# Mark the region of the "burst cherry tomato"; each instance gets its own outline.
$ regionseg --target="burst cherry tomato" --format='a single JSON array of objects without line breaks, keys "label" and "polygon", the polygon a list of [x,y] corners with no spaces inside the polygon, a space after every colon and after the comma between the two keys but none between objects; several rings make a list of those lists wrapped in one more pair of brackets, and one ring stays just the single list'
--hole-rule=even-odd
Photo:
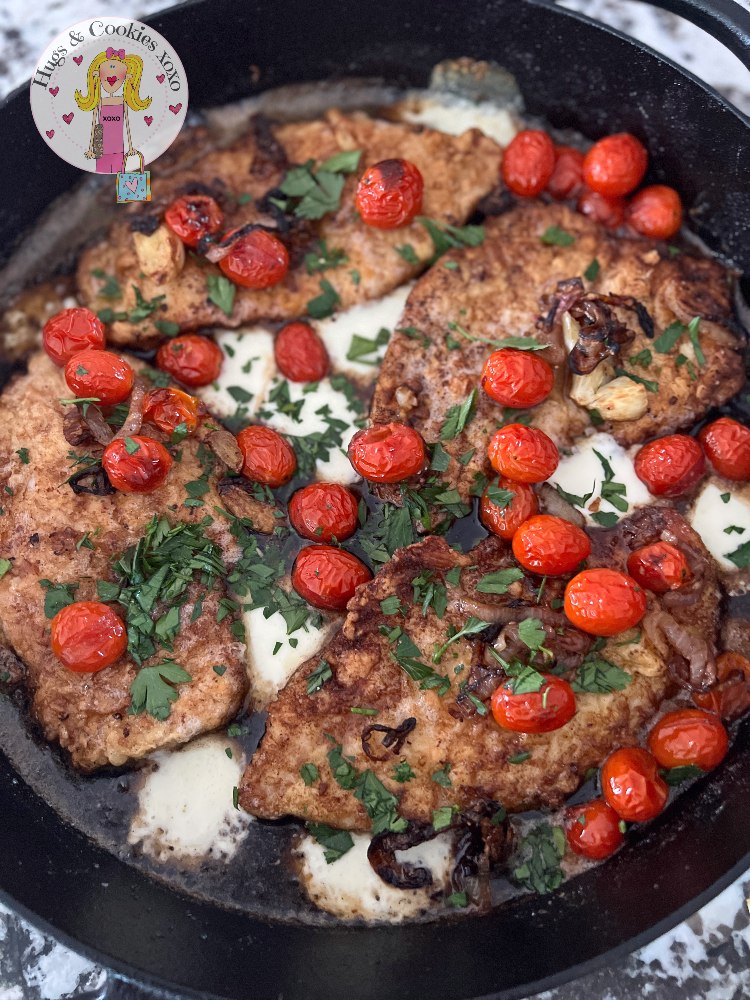
[{"label": "burst cherry tomato", "polygon": [[742,482],[750,480],[750,429],[730,417],[721,417],[703,428],[699,436],[700,441],[710,462],[718,473],[728,479]]},{"label": "burst cherry tomato", "polygon": [[116,662],[125,652],[128,641],[126,628],[120,617],[104,603],[93,601],[80,601],[68,605],[60,610],[51,621],[51,644],[54,655],[70,670],[77,672],[96,672]]},{"label": "burst cherry tomato", "polygon": [[298,555],[292,571],[292,587],[309,603],[318,608],[330,610],[344,610],[358,587],[372,578],[371,572],[358,558],[345,550],[327,545],[315,545],[302,549]]},{"label": "burst cherry tomato", "polygon": [[[254,289],[263,289],[276,285],[284,279],[289,269],[289,256],[285,245],[274,235],[262,229],[254,229],[232,242],[229,251],[219,262],[219,266],[225,276],[239,286]],[[232,230],[224,236],[223,240],[230,238],[237,230]]]},{"label": "burst cherry tomato", "polygon": [[622,845],[624,838],[620,825],[622,821],[615,811],[602,799],[596,799],[580,805],[570,807],[565,811],[564,824],[567,843],[573,852],[589,859],[599,860],[609,857]]},{"label": "burst cherry tomato", "polygon": [[370,226],[382,229],[393,229],[409,224],[421,212],[424,184],[422,174],[416,165],[405,159],[387,159],[368,167],[359,181],[355,199],[356,207],[363,221]]},{"label": "burst cherry tomato", "polygon": [[316,382],[323,378],[328,372],[330,365],[328,353],[322,340],[311,326],[304,322],[291,322],[283,327],[277,335],[274,344],[274,349],[276,364],[284,376],[294,382]]},{"label": "burst cherry tomato", "polygon": [[648,735],[649,748],[660,765],[665,768],[693,765],[706,772],[714,768],[725,758],[729,744],[727,731],[719,718],[714,714],[696,709],[687,708],[667,713],[657,722]]},{"label": "burst cherry tomato", "polygon": [[634,747],[627,747],[615,751],[606,758],[601,771],[601,784],[604,797],[607,802],[621,818],[628,822],[643,822],[653,818],[661,812],[668,798],[668,787],[659,775],[657,761],[648,751]]},{"label": "burst cherry tomato", "polygon": [[693,692],[693,702],[701,708],[715,713],[728,720],[736,719],[750,709],[750,660],[738,653],[732,652],[723,652],[716,658],[717,683],[706,692]]},{"label": "burst cherry tomato", "polygon": [[553,174],[555,166],[555,148],[553,142],[545,132],[538,130],[523,130],[514,137],[503,153],[501,172],[506,187],[515,194],[526,197],[538,196],[545,189]]},{"label": "burst cherry tomato", "polygon": [[175,432],[177,428],[183,425],[186,432],[191,433],[197,428],[200,405],[200,400],[178,389],[170,387],[152,389],[146,396],[144,402],[144,420],[153,424],[160,429],[170,434]]},{"label": "burst cherry tomato", "polygon": [[274,430],[264,426],[252,425],[237,433],[237,441],[243,456],[242,474],[253,481],[275,488],[282,486],[290,480],[296,471],[297,463],[295,452],[287,440]]},{"label": "burst cherry tomato", "polygon": [[99,349],[88,349],[75,354],[65,366],[65,379],[68,386],[78,397],[97,398],[103,406],[117,405],[127,399],[133,389],[134,373],[129,363],[114,353]]},{"label": "burst cherry tomato", "polygon": [[646,611],[646,598],[642,589],[632,578],[614,569],[600,568],[583,570],[570,580],[566,587],[564,598],[564,611],[571,623],[583,631],[598,636],[611,636],[633,627],[642,619]]},{"label": "burst cherry tomato", "polygon": [[550,515],[542,514],[531,518],[521,525],[513,537],[512,546],[514,556],[524,569],[538,574],[556,576],[571,572],[590,554],[591,544],[588,535],[579,527],[561,518]]},{"label": "burst cherry tomato", "polygon": [[627,195],[638,187],[644,177],[648,163],[648,155],[644,146],[630,133],[617,133],[597,141],[584,157],[583,168],[583,178],[589,188],[607,197],[613,197]]},{"label": "burst cherry tomato", "polygon": [[483,493],[480,503],[479,512],[481,521],[489,531],[507,540],[511,539],[522,524],[538,512],[538,503],[536,495],[531,487],[524,483],[519,483],[500,476],[496,486],[512,495],[507,506],[501,506],[490,498],[487,490]]},{"label": "burst cherry tomato", "polygon": [[105,345],[104,327],[96,315],[86,308],[75,307],[64,309],[48,319],[43,328],[43,348],[57,366],[62,367],[77,353],[86,349],[103,349]]},{"label": "burst cherry tomato", "polygon": [[635,458],[634,467],[637,475],[653,495],[658,496],[676,497],[689,492],[700,481],[705,471],[705,459],[700,444],[693,438],[683,434],[672,434],[648,443],[639,450]]},{"label": "burst cherry tomato", "polygon": [[542,482],[550,477],[557,467],[559,460],[559,452],[553,441],[540,429],[515,423],[504,426],[493,435],[488,446],[488,457],[492,466],[499,474],[517,482],[530,483]]},{"label": "burst cherry tomato", "polygon": [[491,698],[491,706],[494,719],[502,728],[517,732],[536,734],[550,732],[560,728],[572,719],[576,711],[576,699],[572,688],[568,682],[561,678],[551,674],[543,674],[544,682],[540,691],[513,694],[513,681],[509,680],[496,689]]},{"label": "burst cherry tomato", "polygon": [[487,395],[493,400],[504,406],[521,409],[539,404],[548,396],[553,386],[554,376],[552,368],[546,361],[532,353],[513,349],[501,349],[492,353],[485,363],[481,376],[480,385]]},{"label": "burst cherry tomato", "polygon": [[200,194],[179,196],[167,209],[164,218],[167,225],[187,246],[194,247],[204,238],[215,234],[221,229],[224,219],[223,211],[211,196]]},{"label": "burst cherry tomato", "polygon": [[626,209],[626,219],[633,229],[641,235],[656,239],[665,240],[675,235],[681,227],[683,210],[680,196],[673,188],[663,185],[652,185],[644,188],[635,194]]},{"label": "burst cherry tomato", "polygon": [[350,461],[355,470],[368,481],[388,483],[398,482],[415,475],[424,468],[426,457],[424,441],[417,431],[401,423],[391,423],[362,430],[355,434],[350,443],[348,451]]},{"label": "burst cherry tomato", "polygon": [[341,485],[328,483],[313,483],[297,491],[288,503],[288,512],[290,520],[297,533],[306,538],[320,542],[341,541],[353,535],[358,525],[358,501],[352,492]]},{"label": "burst cherry tomato", "polygon": [[608,228],[617,228],[624,222],[626,204],[624,198],[612,197],[607,197],[595,191],[585,189],[580,195],[576,207],[578,212]]},{"label": "burst cherry tomato", "polygon": [[630,555],[627,562],[628,573],[643,587],[655,593],[665,593],[670,590],[677,590],[693,577],[686,556],[675,546],[667,542],[661,541],[634,550]]},{"label": "burst cherry tomato", "polygon": [[107,445],[102,456],[102,464],[112,486],[118,491],[128,493],[145,493],[154,491],[164,482],[173,464],[173,459],[169,452],[162,444],[151,438],[139,434],[131,437],[116,438]]},{"label": "burst cherry tomato", "polygon": [[217,344],[209,338],[193,334],[186,334],[175,338],[163,344],[159,349],[156,356],[156,366],[171,375],[174,379],[190,387],[201,387],[209,384],[217,379],[223,362],[223,353]]},{"label": "burst cherry tomato", "polygon": [[567,146],[557,146],[554,170],[547,186],[547,191],[553,198],[560,200],[577,196],[583,186],[582,171],[584,155],[580,150]]}]

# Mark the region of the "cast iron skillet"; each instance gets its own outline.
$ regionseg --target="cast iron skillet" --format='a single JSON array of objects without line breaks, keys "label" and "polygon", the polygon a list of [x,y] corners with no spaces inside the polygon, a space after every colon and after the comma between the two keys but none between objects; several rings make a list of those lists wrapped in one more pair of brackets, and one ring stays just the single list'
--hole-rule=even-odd
[{"label": "cast iron skillet", "polygon": [[[0,755],[0,896],[29,918],[126,977],[187,993],[234,998],[326,1000],[429,996],[433,1000],[488,996],[513,998],[556,985],[625,954],[681,921],[750,866],[750,769],[742,765],[750,748],[750,724],[741,728],[729,757],[711,777],[688,788],[677,804],[610,861],[545,897],[522,897],[484,917],[433,924],[375,928],[319,928],[266,923],[173,892],[101,850],[69,826],[15,776],[6,759]],[[287,0],[283,3],[198,0],[149,19],[177,49],[186,67],[193,108],[221,104],[284,83],[344,76],[379,76],[396,83],[424,86],[435,62],[463,55],[500,62],[517,77],[529,110],[557,126],[571,126],[594,138],[606,132],[631,129],[650,146],[653,180],[665,180],[679,188],[692,211],[694,226],[710,247],[750,272],[750,121],[689,74],[640,44],[541,0],[477,0],[463,9],[453,0],[389,0],[345,6],[338,0]],[[33,128],[26,87],[0,107],[0,168],[0,263],[15,239],[53,198],[68,189],[80,176],[46,149]],[[662,0],[658,4],[686,15],[719,37],[750,66],[750,16],[731,0]],[[261,67],[259,82],[251,85],[249,65]],[[279,869],[269,871],[267,893],[272,894]]]}]

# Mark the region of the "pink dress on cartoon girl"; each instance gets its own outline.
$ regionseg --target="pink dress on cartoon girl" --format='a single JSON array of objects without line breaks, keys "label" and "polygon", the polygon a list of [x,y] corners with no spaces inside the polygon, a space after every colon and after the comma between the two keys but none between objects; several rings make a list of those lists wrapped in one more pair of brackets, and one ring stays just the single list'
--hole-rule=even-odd
[{"label": "pink dress on cartoon girl", "polygon": [[124,103],[122,99],[118,104],[99,104],[99,121],[102,125],[103,141],[103,155],[96,160],[96,172],[114,174],[124,171]]}]

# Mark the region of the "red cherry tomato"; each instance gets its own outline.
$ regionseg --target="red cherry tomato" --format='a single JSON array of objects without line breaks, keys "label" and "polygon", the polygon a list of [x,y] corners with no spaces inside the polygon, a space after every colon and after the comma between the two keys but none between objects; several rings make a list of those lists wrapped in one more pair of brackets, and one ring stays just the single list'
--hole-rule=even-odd
[{"label": "red cherry tomato", "polygon": [[541,194],[547,186],[553,174],[555,166],[555,148],[553,142],[545,132],[538,130],[523,130],[514,137],[503,153],[501,172],[506,187],[515,194],[525,197],[532,197]]},{"label": "red cherry tomato", "polygon": [[610,856],[623,844],[624,836],[620,826],[621,820],[615,811],[601,798],[567,808],[564,818],[564,826],[567,843],[573,852],[589,859],[601,860]]},{"label": "red cherry tomato", "polygon": [[660,541],[637,549],[630,553],[627,563],[628,573],[643,587],[655,593],[663,593],[680,588],[693,577],[686,557],[677,547],[667,542]]},{"label": "red cherry tomato", "polygon": [[750,707],[750,660],[740,654],[733,652],[723,652],[716,658],[717,683],[706,692],[694,692],[692,697],[695,704],[702,709],[713,712],[725,719],[732,720],[742,716]]},{"label": "red cherry tomato", "polygon": [[210,196],[201,194],[179,196],[167,209],[164,218],[167,225],[187,246],[194,247],[205,237],[214,235],[221,229],[224,219],[223,213],[217,202]]},{"label": "red cherry tomato", "polygon": [[611,636],[635,626],[643,617],[647,608],[646,598],[640,586],[630,577],[616,570],[602,568],[584,570],[571,579],[566,587],[564,598],[564,611],[571,623],[583,631],[598,636]]},{"label": "red cherry tomato", "polygon": [[292,571],[292,585],[299,595],[315,607],[328,610],[344,610],[358,587],[372,578],[371,572],[359,559],[347,551],[327,545],[315,545],[302,549],[298,555]]},{"label": "red cherry tomato", "polygon": [[313,483],[295,492],[288,504],[289,518],[297,533],[304,537],[317,542],[329,542],[333,539],[341,541],[353,535],[358,526],[358,501],[352,492],[341,485],[328,483]]},{"label": "red cherry tomato", "polygon": [[540,429],[516,423],[506,425],[498,430],[491,439],[488,446],[488,457],[493,469],[501,475],[517,482],[530,483],[537,483],[548,479],[556,469],[559,462],[559,452],[553,441]]},{"label": "red cherry tomato", "polygon": [[44,350],[58,367],[62,367],[77,353],[86,349],[103,349],[105,345],[105,337],[103,324],[94,313],[85,308],[74,307],[62,310],[48,319],[44,325],[42,337]]},{"label": "red cherry tomato", "polygon": [[128,493],[145,493],[154,491],[164,482],[173,464],[173,459],[169,452],[162,444],[151,438],[139,434],[131,437],[116,438],[107,445],[102,456],[102,464],[112,486],[118,491]]},{"label": "red cherry tomato", "polygon": [[718,473],[728,479],[743,482],[750,480],[750,429],[732,418],[722,417],[705,426],[699,434],[699,439],[710,462]]},{"label": "red cherry tomato", "polygon": [[99,349],[88,349],[75,354],[65,366],[65,379],[68,386],[77,397],[86,398],[96,397],[103,406],[117,405],[127,399],[133,389],[134,373],[129,363],[114,353]]},{"label": "red cherry tomato", "polygon": [[693,438],[683,434],[673,434],[658,439],[643,446],[636,455],[634,465],[636,474],[654,496],[676,497],[686,493],[693,489],[704,475],[705,469],[705,459],[700,444]]},{"label": "red cherry tomato", "polygon": [[696,709],[687,708],[667,713],[657,722],[648,735],[649,748],[660,765],[665,768],[693,765],[706,772],[714,768],[725,758],[729,744],[727,731],[719,718],[714,714]]},{"label": "red cherry tomato", "polygon": [[424,183],[422,174],[416,165],[405,159],[386,159],[367,168],[359,181],[355,199],[356,207],[362,219],[367,225],[377,228],[390,230],[409,224],[421,212]]},{"label": "red cherry tomato", "polygon": [[284,376],[294,382],[315,382],[325,377],[329,370],[330,362],[327,350],[321,338],[309,324],[304,322],[293,322],[286,325],[278,332],[274,344],[274,349],[276,364]]},{"label": "red cherry tomato", "polygon": [[178,389],[170,387],[152,389],[146,396],[144,402],[144,420],[153,424],[160,429],[168,433],[174,433],[182,424],[188,434],[194,432],[198,425],[198,418],[201,404],[200,400]]},{"label": "red cherry tomato", "polygon": [[679,194],[673,188],[663,185],[652,185],[642,189],[635,194],[626,209],[626,218],[631,227],[641,235],[655,239],[665,240],[674,236],[681,229],[683,210]]},{"label": "red cherry tomato", "polygon": [[607,197],[597,192],[586,189],[580,195],[576,208],[579,213],[608,228],[614,229],[620,226],[624,222],[626,204],[624,198]]},{"label": "red cherry tomato", "polygon": [[[289,256],[285,245],[274,235],[262,229],[254,229],[232,242],[229,251],[219,262],[219,266],[225,276],[239,286],[254,289],[264,289],[280,283],[287,275],[289,268]],[[222,242],[228,239],[239,230],[235,229],[224,235]]]},{"label": "red cherry tomato", "polygon": [[547,186],[548,193],[557,200],[561,200],[577,196],[583,186],[582,173],[584,155],[580,150],[567,146],[557,146],[554,170]]},{"label": "red cherry tomato", "polygon": [[513,681],[509,680],[495,690],[491,699],[491,706],[494,719],[502,728],[517,732],[536,734],[550,732],[562,727],[572,719],[576,711],[576,699],[572,688],[568,682],[561,678],[551,674],[543,674],[544,682],[539,691],[514,694],[513,689]]},{"label": "red cherry tomato", "polygon": [[524,569],[538,574],[556,576],[568,573],[579,567],[582,561],[587,558],[591,550],[591,545],[588,535],[579,527],[561,518],[550,515],[542,514],[531,518],[521,525],[513,537],[512,546],[514,557]]},{"label": "red cherry tomato", "polygon": [[158,368],[165,371],[178,381],[190,387],[201,387],[209,384],[217,379],[223,363],[223,352],[215,342],[209,338],[193,334],[186,334],[172,339],[161,346],[156,354],[156,364]]},{"label": "red cherry tomato", "polygon": [[275,488],[282,486],[292,478],[297,468],[297,460],[294,450],[287,440],[273,429],[258,425],[252,425],[237,433],[237,440],[243,455],[242,474],[253,481]]},{"label": "red cherry tomato", "polygon": [[388,483],[398,482],[415,475],[424,468],[426,457],[424,441],[417,431],[401,423],[391,423],[362,430],[355,434],[350,443],[348,451],[350,461],[355,470],[368,481]]},{"label": "red cherry tomato", "polygon": [[617,133],[597,141],[584,157],[583,168],[583,179],[589,188],[607,197],[613,197],[627,195],[638,187],[644,177],[648,163],[648,154],[644,146],[630,133]]},{"label": "red cherry tomato", "polygon": [[122,657],[126,650],[128,641],[126,628],[120,617],[104,603],[93,601],[79,601],[60,609],[51,621],[51,644],[53,653],[69,670],[77,672],[96,672],[114,663]]},{"label": "red cherry tomato", "polygon": [[511,539],[522,524],[538,512],[538,503],[536,495],[529,485],[500,477],[496,485],[501,489],[510,492],[512,497],[506,506],[500,506],[491,500],[486,489],[483,493],[479,508],[480,520],[489,531],[507,540]]},{"label": "red cherry tomato", "polygon": [[627,747],[615,751],[606,758],[601,771],[601,782],[604,798],[620,818],[628,822],[643,822],[653,818],[661,812],[668,798],[668,787],[659,775],[657,761],[648,751],[634,747]]},{"label": "red cherry tomato", "polygon": [[537,405],[548,396],[553,386],[554,376],[552,368],[546,361],[532,353],[513,349],[501,349],[492,353],[485,363],[481,376],[480,385],[487,395],[493,400],[504,406],[521,409]]}]

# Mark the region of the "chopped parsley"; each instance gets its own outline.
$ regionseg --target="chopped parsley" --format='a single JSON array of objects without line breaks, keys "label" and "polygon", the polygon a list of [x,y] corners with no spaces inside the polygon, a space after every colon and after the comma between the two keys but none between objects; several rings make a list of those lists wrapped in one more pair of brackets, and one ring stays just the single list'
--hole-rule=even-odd
[{"label": "chopped parsley", "polygon": [[[505,348],[511,348],[524,351],[538,351],[545,350],[550,344],[541,343],[530,337],[518,336],[510,336],[499,340],[481,337],[470,334],[461,324],[451,321],[448,325],[449,330],[459,335],[470,342],[477,342],[500,349]],[[446,345],[451,349],[460,346],[460,341]]]},{"label": "chopped parsley", "polygon": [[471,615],[464,627],[450,635],[446,642],[437,648],[434,653],[432,659],[435,664],[439,663],[445,653],[450,646],[457,641],[468,636],[475,635],[481,632],[490,624]]},{"label": "chopped parsley", "polygon": [[450,681],[447,676],[438,674],[432,667],[421,660],[421,652],[407,633],[399,626],[389,630],[386,626],[381,626],[380,630],[392,647],[390,651],[391,655],[397,663],[411,679],[419,683],[420,690],[435,690],[439,697],[444,696],[450,689]]},{"label": "chopped parsley", "polygon": [[340,303],[340,297],[335,289],[327,279],[321,279],[319,283],[321,294],[307,302],[306,311],[309,316],[315,319],[322,319],[331,315]]},{"label": "chopped parsley", "polygon": [[742,535],[745,531],[746,528],[735,525],[729,525],[723,529],[724,533],[729,535],[734,533]]},{"label": "chopped parsley", "polygon": [[420,260],[411,244],[406,243],[395,247],[396,251],[402,259],[411,265],[418,265]]},{"label": "chopped parsley", "polygon": [[370,365],[376,365],[378,361],[377,353],[379,349],[387,344],[390,338],[390,331],[385,328],[381,328],[374,339],[365,338],[358,334],[354,333],[346,356],[347,360],[356,361]]},{"label": "chopped parsley", "polygon": [[285,212],[291,209],[297,218],[318,219],[331,212],[338,210],[345,181],[344,175],[354,172],[357,168],[361,155],[360,149],[336,154],[323,162],[314,170],[315,161],[311,159],[304,164],[290,168],[279,186],[279,191],[287,197],[283,200],[278,199],[278,204]]},{"label": "chopped parsley", "polygon": [[415,773],[406,761],[402,761],[394,767],[392,777],[396,782],[403,783],[411,780],[416,777]]},{"label": "chopped parsley", "polygon": [[577,693],[589,692],[594,693],[608,693],[624,690],[631,682],[631,675],[616,665],[601,657],[593,650],[584,659],[577,671],[571,683],[573,690]]},{"label": "chopped parsley", "polygon": [[544,645],[546,637],[546,632],[544,627],[540,621],[534,618],[528,618],[518,623],[518,632],[519,638],[527,647],[532,652],[541,652],[543,655],[551,657],[551,655]]},{"label": "chopped parsley", "polygon": [[433,243],[433,256],[428,263],[433,264],[440,256],[452,249],[467,247],[475,247],[480,245],[484,242],[485,232],[483,225],[468,225],[460,227],[437,221],[424,216],[417,216],[416,221],[425,228]]},{"label": "chopped parsley", "polygon": [[645,348],[634,355],[630,356],[629,360],[631,364],[637,365],[646,368],[650,367],[653,360],[653,356],[651,351],[649,348]]},{"label": "chopped parsley", "polygon": [[96,292],[101,297],[114,300],[122,298],[122,290],[115,276],[108,274],[101,268],[96,268],[91,270],[92,276],[98,279],[101,283]]},{"label": "chopped parsley", "polygon": [[468,897],[466,891],[456,891],[447,896],[445,899],[447,905],[457,908],[464,908],[468,906]]},{"label": "chopped parsley", "polygon": [[18,449],[17,448],[16,452],[22,464],[25,465],[29,464],[29,448],[22,447]]},{"label": "chopped parsley", "polygon": [[517,853],[517,859],[520,863],[513,868],[512,875],[517,882],[529,890],[539,893],[546,893],[558,888],[564,878],[560,863],[565,853],[565,835],[562,828],[543,822],[534,827],[521,839]]},{"label": "chopped parsley", "polygon": [[500,487],[499,483],[493,483],[488,486],[486,491],[487,499],[501,510],[507,508],[512,502],[514,498],[514,492]]},{"label": "chopped parsley", "polygon": [[12,567],[12,563],[10,559],[2,558],[0,561],[0,580],[4,577]]},{"label": "chopped parsley", "polygon": [[673,350],[677,343],[686,334],[693,348],[697,364],[702,367],[706,365],[706,359],[700,344],[699,337],[700,317],[695,316],[687,326],[679,321],[675,321],[666,328],[653,343],[653,348],[657,353],[666,354]]},{"label": "chopped parsley", "polygon": [[177,335],[180,331],[180,325],[176,322],[164,320],[157,320],[154,324],[158,331],[165,336],[170,337]]},{"label": "chopped parsley", "polygon": [[369,768],[360,773],[342,753],[341,744],[336,744],[327,754],[328,762],[334,779],[344,790],[352,790],[355,796],[362,804],[371,820],[371,826],[373,835],[387,831],[400,832],[406,829],[408,824],[398,813],[398,799],[389,791]]},{"label": "chopped parsley", "polygon": [[523,751],[508,757],[508,763],[513,764],[520,764],[526,761],[531,758],[531,753],[528,751]]},{"label": "chopped parsley", "polygon": [[309,823],[307,829],[313,837],[324,849],[324,857],[327,864],[331,864],[336,861],[349,851],[355,844],[349,831],[335,829],[325,824]]},{"label": "chopped parsley", "polygon": [[140,290],[136,285],[132,285],[136,301],[136,305],[128,316],[128,321],[134,324],[142,321],[147,318],[159,308],[166,298],[164,294],[156,296],[149,300],[144,299]]},{"label": "chopped parsley", "polygon": [[609,461],[599,452],[592,448],[602,467],[604,476],[601,488],[601,498],[606,501],[622,513],[627,513],[629,506],[626,495],[626,486],[614,480],[614,471]]},{"label": "chopped parsley", "polygon": [[750,566],[750,540],[741,545],[734,551],[726,555],[726,558],[732,562],[739,568],[745,568]]},{"label": "chopped parsley", "polygon": [[184,669],[172,660],[165,660],[151,667],[141,667],[130,686],[131,704],[128,710],[129,714],[136,715],[146,712],[162,722],[169,717],[172,703],[178,699],[178,692],[173,685],[189,682],[192,678]]},{"label": "chopped parsley", "polygon": [[312,274],[324,271],[329,269],[333,269],[348,263],[348,258],[344,250],[337,248],[328,248],[326,241],[320,238],[316,251],[305,254],[304,263],[308,274]]},{"label": "chopped parsley", "polygon": [[655,393],[659,391],[659,383],[653,380],[649,380],[619,367],[615,367],[615,374],[618,376],[625,376],[634,382],[643,386],[650,392]]},{"label": "chopped parsley", "polygon": [[433,829],[437,832],[446,829],[451,826],[454,815],[458,814],[458,807],[454,805],[452,806],[445,806],[434,810],[432,816],[432,821]]},{"label": "chopped parsley", "polygon": [[314,763],[309,762],[302,765],[300,769],[300,775],[305,785],[309,787],[319,778],[319,770]]},{"label": "chopped parsley", "polygon": [[332,678],[332,670],[330,664],[326,661],[321,659],[318,665],[308,676],[306,690],[308,695],[311,696],[321,690],[324,684]]},{"label": "chopped parsley", "polygon": [[562,247],[571,246],[575,241],[575,236],[561,228],[557,226],[549,226],[540,237],[541,242],[546,245],[552,245]]},{"label": "chopped parsley", "polygon": [[688,764],[667,769],[661,769],[660,774],[668,785],[673,786],[679,785],[686,781],[699,777],[706,773],[700,768],[695,765]]},{"label": "chopped parsley", "polygon": [[443,767],[437,770],[431,774],[431,780],[440,786],[444,788],[452,787],[452,781],[450,777],[451,766],[450,762],[446,762]]},{"label": "chopped parsley", "polygon": [[445,450],[440,442],[435,444],[432,455],[432,459],[430,465],[430,469],[437,472],[446,472],[449,466],[451,456]]},{"label": "chopped parsley", "polygon": [[413,592],[413,597],[415,604],[420,605],[423,617],[427,615],[428,610],[431,606],[439,619],[443,619],[447,606],[447,591],[445,586],[432,570],[426,570],[412,580]]},{"label": "chopped parsley", "polygon": [[454,439],[462,432],[473,417],[476,409],[477,390],[475,387],[464,401],[451,407],[446,414],[446,418],[440,430],[440,440],[445,441]]},{"label": "chopped parsley", "polygon": [[79,585],[76,583],[67,583],[53,584],[49,579],[40,579],[39,584],[45,590],[44,611],[46,618],[51,619],[63,608],[75,602],[75,593]]},{"label": "chopped parsley", "polygon": [[594,258],[584,271],[583,276],[587,281],[594,281],[600,272],[600,264],[597,258]]},{"label": "chopped parsley", "polygon": [[228,316],[231,316],[233,308],[236,292],[236,287],[227,277],[222,274],[210,274],[206,273],[206,284],[208,291],[208,299],[212,302]]},{"label": "chopped parsley", "polygon": [[519,569],[515,567],[511,567],[483,575],[478,582],[476,588],[479,593],[496,594],[505,594],[511,584],[523,578],[523,572]]}]

